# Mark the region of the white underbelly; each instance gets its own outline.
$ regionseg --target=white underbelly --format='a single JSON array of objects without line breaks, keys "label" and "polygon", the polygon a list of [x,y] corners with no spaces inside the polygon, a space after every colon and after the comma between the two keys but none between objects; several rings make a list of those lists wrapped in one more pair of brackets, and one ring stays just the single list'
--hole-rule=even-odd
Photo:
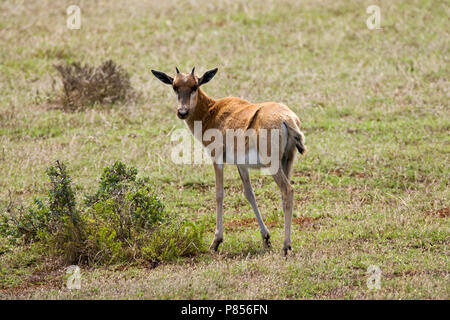
[{"label": "white underbelly", "polygon": [[231,150],[227,149],[226,152],[224,162],[228,164],[242,165],[243,166],[253,168],[259,168],[267,166],[263,162],[262,164],[261,158],[256,148],[252,148],[245,152],[237,152],[231,149]]}]

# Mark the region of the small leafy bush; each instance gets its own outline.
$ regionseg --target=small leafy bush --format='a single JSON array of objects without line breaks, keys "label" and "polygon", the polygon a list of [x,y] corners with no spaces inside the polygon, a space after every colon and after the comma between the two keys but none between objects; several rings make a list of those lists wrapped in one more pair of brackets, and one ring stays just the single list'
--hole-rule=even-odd
[{"label": "small leafy bush", "polygon": [[75,194],[72,188],[71,180],[67,173],[65,165],[56,160],[55,166],[51,166],[47,169],[47,173],[51,187],[45,200],[35,198],[31,206],[27,207],[20,206],[16,211],[9,207],[9,215],[2,214],[0,228],[4,234],[15,237],[23,236],[26,242],[39,240],[43,232],[57,233],[66,227],[67,221],[70,221],[75,228],[80,229],[80,220],[79,213],[76,209]]},{"label": "small leafy bush", "polygon": [[15,210],[10,210],[6,213],[0,215],[0,234],[7,237],[14,242],[18,240],[22,240],[26,243],[41,241],[48,243],[54,251],[61,251],[66,255],[68,260],[73,260],[82,255],[83,226],[79,211],[76,208],[75,193],[72,187],[71,179],[66,170],[66,166],[57,160],[54,166],[50,166],[47,170],[47,175],[51,186],[45,199],[35,198],[33,203],[27,207],[21,206]]},{"label": "small leafy bush", "polygon": [[20,206],[13,210],[9,209],[6,213],[0,215],[0,234],[8,238],[12,242],[17,242],[18,239],[23,239],[27,244],[38,239],[42,232],[46,230],[50,214],[48,208],[43,204],[42,200],[35,198],[32,204],[27,208]]},{"label": "small leafy bush", "polygon": [[59,73],[61,77],[63,85],[63,90],[62,103],[65,109],[75,110],[87,105],[98,103],[114,103],[123,101],[134,96],[134,92],[131,86],[129,74],[111,60],[107,60],[99,66],[95,68],[86,64],[82,65],[77,62],[70,64],[64,64],[56,65],[55,68]]},{"label": "small leafy bush", "polygon": [[[112,223],[119,223],[114,229],[122,231],[120,233],[126,232],[129,235],[133,229],[137,231],[143,231],[162,221],[164,217],[164,206],[159,198],[147,184],[149,183],[148,178],[136,179],[137,171],[134,167],[129,169],[121,162],[116,162],[110,167],[105,168],[100,180],[98,191],[92,196],[87,196],[87,205],[96,213],[105,217],[105,212],[109,212],[106,219]],[[128,228],[128,230],[121,230],[124,228]]]},{"label": "small leafy bush", "polygon": [[86,195],[83,206],[77,206],[76,198],[71,179],[64,164],[58,162],[47,169],[50,185],[47,197],[42,200],[36,198],[30,206],[15,209],[0,215],[0,236],[5,236],[11,241],[39,242],[47,246],[49,251],[64,256],[67,261],[79,263],[84,262],[90,264],[107,264],[140,260],[156,262],[176,259],[185,256],[191,256],[203,250],[204,223],[193,223],[168,214],[164,209],[163,203],[149,185],[149,178],[137,178],[137,171],[134,167],[129,168],[121,162],[117,162],[105,168],[101,176],[98,188],[92,195]]},{"label": "small leafy bush", "polygon": [[127,168],[122,162],[116,162],[111,166],[104,169],[97,192],[86,197],[87,215],[92,220],[89,226],[91,230],[88,242],[89,247],[95,254],[94,258],[95,262],[102,262],[111,260],[126,260],[132,256],[137,256],[141,255],[139,251],[151,233],[158,229],[166,216],[163,203],[148,185],[148,179],[144,178],[140,179],[136,178],[138,171],[134,168]]}]

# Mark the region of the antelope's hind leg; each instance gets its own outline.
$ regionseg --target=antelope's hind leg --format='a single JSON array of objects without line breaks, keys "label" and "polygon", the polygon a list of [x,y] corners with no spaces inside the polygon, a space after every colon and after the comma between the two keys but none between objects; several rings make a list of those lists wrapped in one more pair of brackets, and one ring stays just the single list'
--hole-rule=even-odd
[{"label": "antelope's hind leg", "polygon": [[293,199],[293,194],[294,190],[284,172],[281,168],[273,176],[274,179],[281,191],[284,216],[284,225],[285,235],[283,245],[283,256],[286,256],[289,250],[292,250],[291,243],[291,229],[292,221]]},{"label": "antelope's hind leg", "polygon": [[265,225],[257,205],[253,189],[250,182],[249,173],[248,169],[242,166],[238,166],[238,170],[243,184],[244,190],[244,194],[247,200],[249,201],[257,219],[259,225],[260,231],[263,241],[264,247],[271,247],[270,237],[270,233]]}]

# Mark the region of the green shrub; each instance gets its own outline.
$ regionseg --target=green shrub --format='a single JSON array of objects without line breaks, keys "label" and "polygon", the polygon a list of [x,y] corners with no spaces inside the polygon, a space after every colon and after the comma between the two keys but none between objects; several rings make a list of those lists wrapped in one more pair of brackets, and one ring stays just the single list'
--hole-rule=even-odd
[{"label": "green shrub", "polygon": [[44,242],[53,250],[63,253],[68,260],[76,260],[82,255],[83,227],[80,212],[76,209],[75,192],[73,191],[71,179],[67,172],[65,165],[56,160],[55,165],[48,168],[46,172],[50,183],[50,186],[47,197],[43,200],[35,198],[33,203],[27,207],[21,206],[0,215],[0,234],[8,237],[11,241],[16,242],[22,240],[27,243],[38,241]]},{"label": "green shrub", "polygon": [[62,255],[70,262],[94,264],[107,264],[141,260],[162,261],[171,260],[185,256],[191,256],[203,250],[204,224],[188,222],[165,212],[163,203],[149,185],[149,178],[137,178],[137,170],[133,167],[127,168],[121,161],[105,168],[100,178],[99,187],[93,195],[87,195],[83,207],[77,208],[76,197],[72,187],[72,182],[63,164],[57,163],[47,169],[50,185],[48,196],[43,200],[35,199],[33,204],[26,208],[22,207],[0,215],[0,234],[13,241],[23,240],[27,242],[38,241],[46,245],[50,252]]},{"label": "green shrub", "polygon": [[32,204],[26,208],[22,206],[8,210],[7,212],[0,215],[0,234],[13,242],[17,242],[17,240],[21,239],[28,243],[39,239],[39,237],[47,228],[50,217],[50,212],[48,207],[44,205],[41,199],[35,198]]},{"label": "green shrub", "polygon": [[150,234],[159,228],[165,217],[164,206],[159,198],[147,184],[149,182],[147,178],[137,179],[137,170],[133,168],[127,168],[122,162],[116,162],[111,166],[105,168],[100,179],[99,187],[95,194],[86,196],[86,213],[90,220],[88,246],[94,254],[92,258],[94,263],[109,261],[127,260],[131,257],[141,256],[140,250],[143,244]]},{"label": "green shrub", "polygon": [[134,168],[127,168],[122,162],[116,162],[110,167],[105,168],[101,177],[98,190],[93,196],[87,196],[86,204],[92,209],[94,214],[98,214],[102,216],[107,220],[111,220],[111,223],[118,223],[116,229],[121,231],[119,235],[123,232],[130,234],[131,230],[120,230],[124,228],[132,228],[138,231],[149,229],[155,224],[160,223],[164,217],[164,208],[163,204],[159,198],[147,184],[150,182],[147,178],[137,179],[137,170]]},{"label": "green shrub", "polygon": [[202,251],[204,225],[187,222],[164,211],[164,206],[161,200],[148,185],[148,178],[137,178],[137,171],[134,167],[128,168],[121,162],[117,162],[110,166],[105,168],[101,176],[98,189],[93,195],[86,196],[86,214],[89,220],[89,238],[87,242],[87,247],[91,253],[90,258],[90,263],[109,263],[139,259],[155,261],[166,261],[185,256],[190,256]]},{"label": "green shrub", "polygon": [[22,237],[26,242],[35,241],[40,239],[45,232],[57,234],[64,230],[70,223],[75,230],[73,234],[79,236],[81,230],[79,213],[76,208],[75,194],[72,188],[72,183],[70,178],[67,173],[65,165],[56,160],[55,166],[51,166],[47,169],[47,173],[50,183],[50,187],[47,197],[43,200],[35,197],[33,204],[28,207],[21,206],[15,209],[10,209],[8,213],[1,215],[0,232],[6,235],[14,238],[18,238]]}]

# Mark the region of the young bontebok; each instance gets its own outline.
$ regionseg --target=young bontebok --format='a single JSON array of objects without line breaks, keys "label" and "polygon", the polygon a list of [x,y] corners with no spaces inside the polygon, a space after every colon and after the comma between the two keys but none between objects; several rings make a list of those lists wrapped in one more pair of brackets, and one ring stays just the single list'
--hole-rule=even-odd
[{"label": "young bontebok", "polygon": [[236,165],[243,183],[244,194],[250,203],[258,222],[264,245],[270,247],[270,235],[259,211],[249,177],[249,168],[267,168],[281,191],[284,216],[284,227],[285,233],[282,251],[285,256],[291,248],[291,230],[293,203],[293,188],[290,183],[290,178],[293,162],[297,151],[302,154],[306,151],[304,134],[300,131],[300,122],[297,116],[285,105],[273,102],[266,102],[254,104],[236,97],[229,97],[217,100],[209,97],[200,87],[209,82],[215,75],[218,69],[208,70],[202,77],[197,77],[194,72],[195,68],[189,73],[181,73],[176,67],[176,74],[174,78],[162,72],[151,70],[155,77],[164,83],[172,87],[177,97],[177,116],[184,121],[193,134],[200,124],[201,135],[195,134],[196,138],[200,141],[211,156],[215,172],[216,184],[217,225],[214,239],[210,248],[216,251],[223,240],[223,200],[224,196],[223,177],[224,164],[230,163]]}]

